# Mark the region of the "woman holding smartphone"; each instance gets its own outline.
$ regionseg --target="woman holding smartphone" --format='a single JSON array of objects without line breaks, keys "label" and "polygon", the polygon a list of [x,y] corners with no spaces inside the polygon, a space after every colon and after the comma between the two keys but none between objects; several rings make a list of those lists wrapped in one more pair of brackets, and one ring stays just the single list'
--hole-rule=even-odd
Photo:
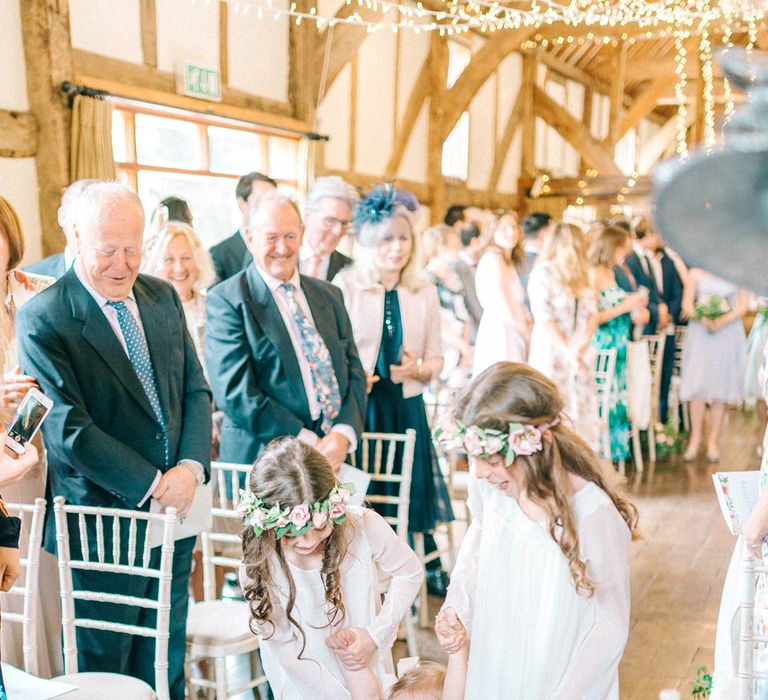
[{"label": "woman holding smartphone", "polygon": [[[355,218],[358,252],[355,262],[336,276],[334,283],[342,290],[362,364],[370,380],[364,430],[370,432],[403,433],[408,429],[415,429],[417,434],[414,457],[410,499],[409,528],[412,532],[430,533],[438,523],[453,519],[447,488],[439,469],[421,392],[439,375],[442,365],[440,307],[436,287],[420,278],[417,260],[416,243],[411,215],[419,206],[411,193],[388,188],[372,190],[356,207]],[[438,559],[428,565],[428,585],[431,592],[444,595],[447,581]],[[434,541],[428,533],[425,542],[427,553],[434,550]]]}]

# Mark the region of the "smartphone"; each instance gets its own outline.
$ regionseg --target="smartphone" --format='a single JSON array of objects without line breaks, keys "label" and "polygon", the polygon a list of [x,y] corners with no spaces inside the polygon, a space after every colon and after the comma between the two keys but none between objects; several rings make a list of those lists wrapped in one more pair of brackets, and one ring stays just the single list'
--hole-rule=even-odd
[{"label": "smartphone", "polygon": [[6,428],[5,443],[10,449],[19,454],[23,454],[26,448],[26,444],[33,438],[53,405],[53,401],[37,389],[32,388],[27,393]]}]

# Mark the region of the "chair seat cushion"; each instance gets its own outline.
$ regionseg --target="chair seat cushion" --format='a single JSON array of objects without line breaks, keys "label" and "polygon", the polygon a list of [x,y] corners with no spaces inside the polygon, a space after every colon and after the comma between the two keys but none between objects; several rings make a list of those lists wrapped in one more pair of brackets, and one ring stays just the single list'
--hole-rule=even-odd
[{"label": "chair seat cushion", "polygon": [[78,690],[66,694],[67,700],[104,700],[108,698],[112,700],[155,700],[156,696],[152,688],[145,682],[139,679],[120,674],[93,672],[85,672],[60,676],[52,680],[76,686]]},{"label": "chair seat cushion", "polygon": [[223,646],[252,641],[257,644],[257,638],[249,628],[250,612],[248,603],[244,601],[230,601],[217,600],[197,603],[190,606],[187,620],[186,637],[189,644],[208,646]]}]

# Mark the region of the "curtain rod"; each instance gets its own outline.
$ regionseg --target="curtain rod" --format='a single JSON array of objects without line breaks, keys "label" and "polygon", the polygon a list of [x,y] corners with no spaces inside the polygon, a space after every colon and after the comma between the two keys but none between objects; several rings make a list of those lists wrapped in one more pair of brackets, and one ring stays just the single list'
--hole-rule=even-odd
[{"label": "curtain rod", "polygon": [[[82,85],[78,85],[69,81],[63,81],[60,86],[61,91],[67,95],[70,109],[72,108],[74,97],[78,95],[99,99],[103,99],[114,96],[110,92],[92,88]],[[331,137],[319,133],[286,127],[279,127],[279,131],[298,134],[305,137],[311,141],[329,141]]]}]

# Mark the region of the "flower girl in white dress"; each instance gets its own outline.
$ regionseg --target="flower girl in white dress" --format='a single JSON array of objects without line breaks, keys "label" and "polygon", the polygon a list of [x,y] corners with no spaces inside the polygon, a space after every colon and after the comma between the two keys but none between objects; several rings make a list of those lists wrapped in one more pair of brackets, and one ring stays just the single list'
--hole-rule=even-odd
[{"label": "flower girl in white dress", "polygon": [[[243,493],[239,509],[244,518],[243,551],[240,579],[251,613],[251,627],[261,638],[262,663],[276,700],[379,700],[395,680],[391,652],[398,625],[418,593],[424,573],[417,557],[375,511],[346,505],[351,490],[336,481],[330,464],[320,452],[291,437],[271,443],[253,466],[249,480],[249,492]],[[382,604],[377,569],[391,577],[388,591]]]},{"label": "flower girl in white dress", "polygon": [[629,584],[628,547],[636,528],[637,512],[633,505],[618,495],[601,474],[598,457],[560,418],[563,403],[554,384],[530,366],[514,363],[496,363],[474,381],[460,401],[455,414],[440,422],[434,436],[450,449],[460,448],[470,455],[469,503],[473,521],[462,544],[445,603],[435,623],[438,639],[450,656],[443,700],[509,698],[520,700],[619,700],[618,667],[627,640],[629,621]]}]

